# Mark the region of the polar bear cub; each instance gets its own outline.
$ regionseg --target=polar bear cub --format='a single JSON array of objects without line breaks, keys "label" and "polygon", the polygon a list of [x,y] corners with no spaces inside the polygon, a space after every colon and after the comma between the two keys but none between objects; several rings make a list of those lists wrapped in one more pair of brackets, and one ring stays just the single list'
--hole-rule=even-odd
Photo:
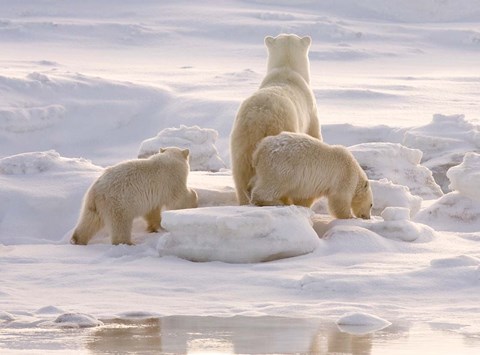
[{"label": "polar bear cub", "polygon": [[108,168],[104,172],[90,187],[85,196],[79,220],[71,239],[72,244],[87,244],[97,231],[98,232],[106,224],[110,234],[112,244],[131,244],[131,231],[134,218],[143,216],[148,224],[148,231],[155,232],[161,227],[161,208],[172,209],[192,208],[197,207],[197,195],[195,191],[186,187],[189,170],[188,160],[189,150],[173,147],[161,148],[160,152],[146,159],[140,159],[123,162]]},{"label": "polar bear cub", "polygon": [[259,144],[253,155],[253,165],[257,175],[250,181],[251,197],[251,203],[257,205],[270,205],[293,204],[310,207],[314,200],[323,196],[327,196],[330,213],[337,218],[345,219],[353,217],[351,211],[357,217],[367,219],[371,217],[372,193],[366,174],[352,155],[345,147],[336,145],[328,145],[305,134],[284,132],[278,135],[264,138]]},{"label": "polar bear cub", "polygon": [[292,34],[282,34],[274,38],[269,36],[265,38],[265,44],[268,50],[268,58],[267,73],[259,89],[242,103],[237,114],[230,137],[230,148],[232,172],[237,194],[237,199],[240,205],[249,204],[248,191],[248,184],[254,173],[252,165],[252,155],[258,142],[264,137],[278,134],[283,131],[298,132],[306,133],[316,138],[321,139],[320,129],[315,98],[310,85],[310,68],[308,53],[311,43],[311,37],[302,37]]}]

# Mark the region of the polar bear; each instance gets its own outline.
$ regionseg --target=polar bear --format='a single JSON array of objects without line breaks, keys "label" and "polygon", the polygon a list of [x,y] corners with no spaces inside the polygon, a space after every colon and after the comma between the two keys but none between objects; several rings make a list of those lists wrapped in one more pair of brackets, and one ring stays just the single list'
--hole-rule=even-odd
[{"label": "polar bear", "polygon": [[161,226],[161,208],[172,209],[193,208],[197,207],[197,195],[195,191],[186,187],[189,170],[188,162],[189,150],[175,147],[160,148],[160,152],[146,159],[140,159],[123,162],[108,168],[104,172],[90,187],[85,196],[79,220],[71,239],[71,244],[81,244],[86,245],[89,241],[105,224],[108,228],[111,236],[111,244],[132,244],[131,239],[132,224],[135,217],[143,216],[147,222],[149,232],[156,232]]},{"label": "polar bear", "polygon": [[372,192],[366,174],[350,152],[343,146],[326,144],[317,139],[305,134],[284,132],[278,135],[266,137],[259,144],[253,155],[253,164],[256,174],[251,180],[249,187],[251,191],[251,203],[257,205],[272,205],[293,204],[310,207],[314,200],[323,196],[327,196],[330,213],[337,218],[345,219],[353,217],[351,211],[357,217],[367,219],[371,217],[372,199]]},{"label": "polar bear", "polygon": [[316,138],[321,139],[320,129],[315,98],[309,84],[310,76],[308,53],[311,42],[311,37],[302,37],[292,34],[282,34],[274,38],[269,36],[265,38],[265,43],[268,50],[268,58],[267,73],[258,90],[241,104],[234,123],[230,137],[230,149],[232,173],[236,189],[239,205],[249,204],[247,186],[254,173],[252,165],[252,155],[258,142],[264,137],[278,134],[283,131],[299,132],[306,133]]}]

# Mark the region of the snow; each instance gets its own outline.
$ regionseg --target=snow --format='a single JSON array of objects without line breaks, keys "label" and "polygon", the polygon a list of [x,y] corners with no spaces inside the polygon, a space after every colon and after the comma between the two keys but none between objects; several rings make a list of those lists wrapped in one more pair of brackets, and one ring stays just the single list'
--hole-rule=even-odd
[{"label": "snow", "polygon": [[412,194],[427,199],[437,198],[443,195],[442,191],[433,178],[432,173],[428,168],[420,165],[422,154],[421,150],[408,148],[397,143],[364,143],[348,147],[351,152],[365,171],[370,179],[377,180],[383,178],[387,178],[391,181],[396,184],[407,186]]},{"label": "snow", "polygon": [[66,313],[60,315],[53,321],[54,325],[64,328],[79,328],[96,327],[104,324],[90,315],[86,314],[78,313]]},{"label": "snow", "polygon": [[377,180],[370,180],[370,184],[374,198],[373,209],[373,214],[378,215],[384,211],[388,207],[404,207],[409,209],[410,213],[410,218],[417,214],[421,207],[422,201],[421,197],[412,195],[408,187],[404,185],[395,184],[385,178]]},{"label": "snow", "polygon": [[462,163],[449,169],[446,174],[450,182],[450,186],[454,191],[445,195],[423,210],[417,215],[415,219],[421,222],[426,223],[439,230],[452,231],[476,232],[480,230],[480,154],[469,152],[464,155]]},{"label": "snow", "polygon": [[72,219],[78,217],[79,209],[78,204],[93,180],[99,176],[103,169],[82,158],[67,158],[60,156],[58,152],[52,151],[23,153],[0,159],[0,221],[0,243],[5,245],[30,244],[38,244],[58,242],[63,234],[73,228]]},{"label": "snow", "polygon": [[182,125],[178,128],[168,128],[159,132],[156,137],[148,139],[142,142],[138,156],[138,158],[146,158],[158,152],[160,148],[165,147],[174,146],[182,148],[188,148],[190,151],[189,162],[191,171],[218,171],[225,168],[225,164],[219,156],[215,144],[219,133],[212,129],[203,129],[197,126],[189,127]]},{"label": "snow", "polygon": [[312,227],[311,217],[312,213],[309,209],[294,206],[282,207],[267,207],[239,206],[237,207],[215,207],[175,211],[165,211],[162,215],[162,227],[169,232],[166,236],[162,238],[157,246],[160,256],[173,255],[192,261],[221,261],[231,263],[255,263],[302,255],[312,252],[319,245],[319,239]]},{"label": "snow", "polygon": [[[198,5],[190,1],[55,1],[0,2],[0,271],[0,335],[11,330],[8,342],[0,341],[0,351],[28,348],[31,329],[53,328],[52,339],[63,326],[101,328],[105,320],[172,316],[271,317],[320,318],[337,321],[347,314],[367,325],[346,327],[369,327],[373,316],[397,324],[434,324],[472,340],[480,334],[478,326],[480,279],[480,201],[479,197],[480,143],[478,54],[480,46],[480,5],[477,0],[407,2],[398,0],[284,1],[212,0]],[[296,207],[260,208],[236,206],[235,192],[229,165],[229,135],[238,105],[258,87],[265,73],[266,53],[262,38],[283,32],[311,36],[311,82],[318,104],[323,137],[327,143],[346,145],[367,171],[374,196],[372,220],[333,220],[321,199],[310,212]],[[106,167],[163,145],[179,145],[191,149],[192,169],[187,183],[199,193],[199,209],[164,213],[164,230],[147,234],[145,221],[137,218],[133,227],[133,246],[111,246],[106,231],[101,231],[87,247],[68,244],[86,191]],[[54,350],[64,350],[66,340],[53,343]]]},{"label": "snow", "polygon": [[469,152],[464,155],[462,163],[449,169],[447,172],[447,176],[450,181],[450,188],[457,191],[464,196],[480,201],[480,154]]},{"label": "snow", "polygon": [[[369,230],[384,238],[389,239],[407,242],[419,242],[423,243],[432,241],[435,237],[435,231],[427,225],[410,221],[410,211],[408,208],[396,207],[387,207],[381,214],[381,218],[373,218],[370,220],[334,220],[327,225],[324,237],[328,237],[337,233],[338,228],[341,234],[345,233],[345,226],[351,226],[346,230],[351,234],[355,229],[354,225],[359,228]],[[358,230],[355,234],[361,234]]]},{"label": "snow", "polygon": [[341,325],[362,326],[376,326],[374,325],[385,326],[392,324],[386,320],[371,314],[359,312],[351,312],[343,315],[337,320],[337,324]]},{"label": "snow", "polygon": [[348,312],[341,316],[336,322],[342,332],[358,335],[362,335],[378,331],[387,327],[391,325],[392,323],[384,319],[374,315],[368,313],[360,312]]},{"label": "snow", "polygon": [[403,144],[409,147],[418,149],[423,151],[422,164],[431,170],[436,181],[442,188],[443,192],[451,192],[445,174],[448,169],[460,163],[467,152],[480,152],[480,125],[467,121],[463,115],[452,115],[448,116],[439,114],[435,114],[431,123],[424,126],[416,127],[409,130],[404,134]]}]

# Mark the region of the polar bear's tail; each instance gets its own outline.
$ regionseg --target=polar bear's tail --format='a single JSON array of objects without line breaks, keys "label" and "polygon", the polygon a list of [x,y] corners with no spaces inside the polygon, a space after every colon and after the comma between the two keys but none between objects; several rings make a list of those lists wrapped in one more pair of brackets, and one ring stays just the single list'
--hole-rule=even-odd
[{"label": "polar bear's tail", "polygon": [[96,207],[94,195],[93,191],[88,191],[84,201],[80,218],[76,228],[71,238],[70,242],[73,244],[87,245],[89,241],[103,226],[103,221]]}]

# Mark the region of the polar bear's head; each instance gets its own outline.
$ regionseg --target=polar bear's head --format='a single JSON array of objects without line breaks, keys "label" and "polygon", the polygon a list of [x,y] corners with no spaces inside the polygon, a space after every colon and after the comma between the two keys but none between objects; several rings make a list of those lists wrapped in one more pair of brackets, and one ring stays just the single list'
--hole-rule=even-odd
[{"label": "polar bear's head", "polygon": [[159,160],[164,162],[167,161],[175,162],[176,166],[181,167],[188,173],[190,169],[189,158],[189,149],[184,149],[176,147],[168,147],[164,148],[160,148],[158,154],[149,157],[155,161]]},{"label": "polar bear's head", "polygon": [[311,43],[311,38],[308,36],[304,37],[300,37],[294,34],[281,34],[276,37],[269,36],[265,37],[265,44],[268,50],[268,62],[267,71],[269,72],[274,69],[286,67],[298,73],[308,82],[310,78],[308,53]]},{"label": "polar bear's head", "polygon": [[176,147],[167,147],[165,148],[161,148],[159,149],[159,153],[165,153],[174,156],[182,157],[184,159],[188,159],[189,155],[189,149],[183,149]]},{"label": "polar bear's head", "polygon": [[369,183],[366,178],[361,178],[357,186],[354,197],[353,197],[351,206],[354,214],[357,218],[370,219],[371,215],[371,209],[373,205],[373,198],[371,188]]}]

